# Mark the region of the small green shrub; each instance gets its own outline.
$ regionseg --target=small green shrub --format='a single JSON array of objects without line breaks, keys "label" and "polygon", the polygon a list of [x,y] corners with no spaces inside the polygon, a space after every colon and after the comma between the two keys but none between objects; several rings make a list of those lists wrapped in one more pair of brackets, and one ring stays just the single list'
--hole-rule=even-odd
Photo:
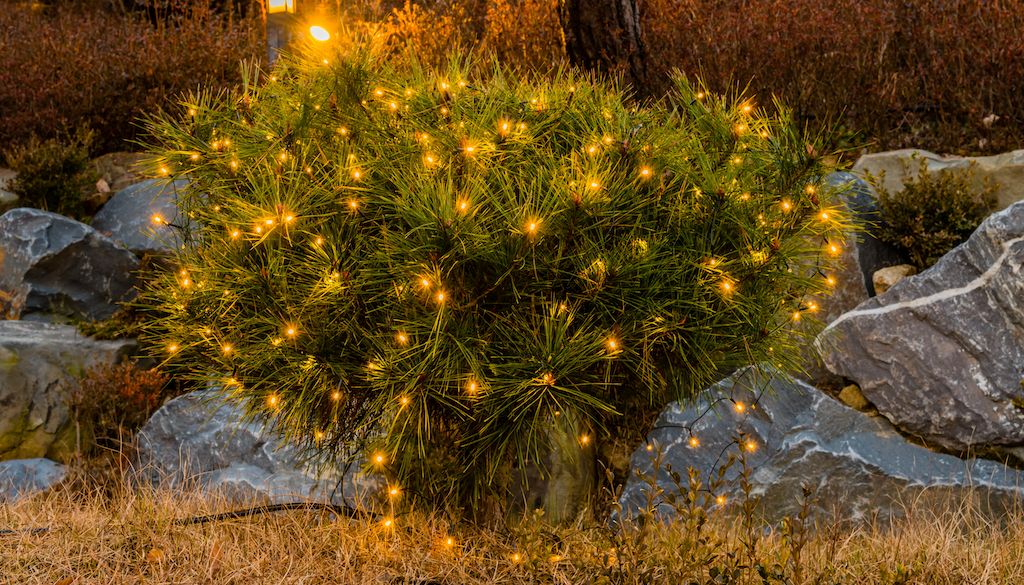
[{"label": "small green shrub", "polygon": [[83,191],[96,178],[89,164],[93,135],[90,130],[80,129],[73,135],[68,135],[63,139],[41,140],[33,136],[25,145],[12,148],[5,153],[7,160],[18,175],[11,185],[11,189],[20,199],[20,205],[35,207],[76,217],[83,213],[82,200]]},{"label": "small green shrub", "polygon": [[[880,214],[879,239],[894,246],[906,254],[919,271],[931,266],[942,256],[964,241],[996,207],[996,185],[990,180],[985,181],[980,190],[974,184],[974,165],[964,170],[951,170],[933,173],[928,170],[926,162],[915,156],[903,164],[908,179],[901,191],[892,193],[882,186],[884,176],[868,178],[878,193]],[[910,176],[914,164],[918,165],[916,177]]]}]

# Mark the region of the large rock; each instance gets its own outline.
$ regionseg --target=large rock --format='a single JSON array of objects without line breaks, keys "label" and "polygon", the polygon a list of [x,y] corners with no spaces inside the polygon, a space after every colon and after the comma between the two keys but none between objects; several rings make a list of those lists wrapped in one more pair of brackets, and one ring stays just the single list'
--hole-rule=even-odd
[{"label": "large rock", "polygon": [[965,243],[951,251],[929,270],[902,280],[886,292],[836,319],[816,341],[831,372],[856,381],[866,398],[885,416],[906,433],[949,451],[1012,454],[1024,460],[1024,321],[1024,278],[1020,277],[1024,260],[1024,201],[990,216]]},{"label": "large rock", "polygon": [[[980,190],[986,178],[993,180],[998,184],[997,198],[999,210],[1024,199],[1024,150],[1017,150],[993,156],[977,157],[942,156],[923,150],[906,149],[865,155],[859,159],[852,170],[857,175],[863,177],[868,173],[877,177],[884,171],[882,186],[892,193],[901,190],[907,178],[903,165],[916,154],[925,163],[928,170],[934,172],[967,168],[973,161],[976,165],[976,173],[973,179]],[[912,176],[916,176],[918,167],[916,162],[910,166]]]},{"label": "large rock", "polygon": [[0,462],[0,503],[9,503],[19,499],[50,488],[62,481],[66,475],[66,466],[48,459],[35,458],[4,461]]},{"label": "large rock", "polygon": [[[984,512],[996,517],[1012,509],[1024,492],[1024,473],[983,458],[966,460],[934,452],[905,440],[886,420],[855,411],[803,382],[785,380],[749,367],[709,389],[708,393],[689,408],[673,402],[660,416],[646,441],[632,456],[630,477],[620,500],[625,515],[632,516],[646,508],[649,486],[644,478],[654,478],[664,493],[655,497],[656,512],[672,514],[671,496],[679,492],[668,468],[682,475],[684,487],[689,467],[697,470],[704,486],[713,486],[717,471],[739,447],[731,444],[736,436],[752,441],[745,455],[750,474],[751,495],[763,520],[771,523],[799,513],[805,487],[813,517],[828,521],[878,521],[885,523],[903,515],[907,503],[915,503],[919,512],[972,501]],[[723,482],[710,496],[713,507],[717,496],[725,496],[725,506],[734,505],[743,498],[740,482],[741,463],[727,466]],[[656,470],[653,463],[660,453],[662,465]],[[742,413],[732,406],[733,401],[743,404]],[[699,445],[690,444],[691,430]]]},{"label": "large rock", "polygon": [[308,501],[331,501],[337,504],[363,505],[379,494],[383,486],[381,477],[362,474],[357,463],[347,468],[318,473],[302,463],[300,453],[295,446],[284,445],[271,429],[258,422],[245,422],[241,407],[223,399],[219,390],[195,391],[170,401],[157,411],[139,433],[139,461],[143,479],[166,486],[196,485],[208,492],[221,494],[238,501],[261,499],[273,502]]},{"label": "large rock", "polygon": [[0,216],[0,293],[0,300],[6,299],[8,310],[14,317],[31,312],[44,312],[97,320],[108,318],[118,309],[118,303],[131,297],[134,281],[133,271],[140,265],[137,257],[87,225],[57,214],[30,208],[16,208]]},{"label": "large rock", "polygon": [[139,255],[147,253],[169,253],[181,245],[175,228],[154,222],[154,215],[171,224],[181,225],[177,203],[177,191],[186,188],[188,181],[178,180],[171,182],[149,180],[129,186],[117,192],[96,214],[92,222],[92,227]]},{"label": "large rock", "polygon": [[136,343],[128,340],[100,341],[83,336],[72,326],[14,321],[0,321],[0,459],[46,457],[65,461],[75,449],[76,435],[74,425],[70,422],[66,400],[73,378],[98,365],[117,363],[136,349]]}]

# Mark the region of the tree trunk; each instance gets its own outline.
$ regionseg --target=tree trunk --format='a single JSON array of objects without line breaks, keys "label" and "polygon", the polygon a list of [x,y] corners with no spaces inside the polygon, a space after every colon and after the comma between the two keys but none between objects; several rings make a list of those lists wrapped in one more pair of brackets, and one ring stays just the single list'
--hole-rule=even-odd
[{"label": "tree trunk", "polygon": [[621,74],[627,82],[631,83],[638,96],[648,95],[649,75],[647,64],[647,53],[637,0],[559,0],[559,14],[567,55],[573,64],[583,69],[617,75]]}]

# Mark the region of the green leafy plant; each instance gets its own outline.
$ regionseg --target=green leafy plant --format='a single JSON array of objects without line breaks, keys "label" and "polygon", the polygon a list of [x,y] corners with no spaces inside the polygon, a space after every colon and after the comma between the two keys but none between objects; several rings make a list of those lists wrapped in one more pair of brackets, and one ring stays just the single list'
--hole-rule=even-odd
[{"label": "green leafy plant", "polygon": [[[929,171],[925,161],[916,156],[903,162],[906,181],[900,191],[893,193],[884,187],[884,175],[867,177],[878,194],[880,223],[877,237],[903,251],[919,270],[928,268],[955,247],[968,239],[971,234],[995,208],[997,186],[987,178],[980,188],[976,187],[974,165],[962,170],[954,169],[934,173]],[[916,176],[912,173],[916,164],[917,168]]]},{"label": "green leafy plant", "polygon": [[36,207],[77,217],[83,213],[82,200],[83,191],[96,179],[89,164],[93,133],[86,129],[80,129],[74,134],[58,139],[41,140],[34,137],[25,145],[12,148],[5,153],[8,162],[18,174],[10,188],[20,199],[19,205]]},{"label": "green leafy plant", "polygon": [[237,94],[205,92],[186,99],[180,113],[151,119],[155,171],[191,179],[183,201],[192,224],[179,226],[189,244],[176,253],[176,268],[157,277],[142,294],[139,306],[149,315],[143,336],[180,374],[221,386],[256,418],[275,420],[287,439],[303,444],[319,460],[344,457],[359,447],[373,464],[431,504],[506,490],[508,471],[541,463],[554,442],[570,461],[591,458],[601,437],[627,428],[626,421],[670,399],[690,397],[735,366],[766,361],[794,364],[818,303],[813,296],[827,293],[847,220],[832,191],[820,181],[830,171],[814,144],[789,117],[770,117],[740,96],[715,96],[680,79],[666,102],[638,106],[617,88],[565,70],[546,80],[513,76],[494,63],[453,58],[441,69],[394,65],[368,49],[339,42],[284,61],[266,79],[249,69]]}]

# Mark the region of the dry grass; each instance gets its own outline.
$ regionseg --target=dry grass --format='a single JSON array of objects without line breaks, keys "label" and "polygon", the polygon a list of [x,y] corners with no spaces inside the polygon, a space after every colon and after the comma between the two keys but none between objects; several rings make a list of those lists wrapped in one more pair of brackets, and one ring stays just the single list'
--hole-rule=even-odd
[{"label": "dry grass", "polygon": [[[71,485],[0,509],[2,528],[53,527],[45,534],[0,535],[0,582],[5,584],[250,583],[767,583],[1011,584],[1024,582],[1024,518],[1017,516],[996,526],[965,507],[938,516],[918,514],[888,529],[844,529],[834,526],[808,531],[781,530],[767,534],[745,528],[741,518],[712,513],[702,529],[684,523],[631,525],[616,533],[597,521],[566,528],[551,528],[534,518],[493,531],[437,515],[399,514],[388,529],[379,518],[337,519],[318,511],[289,512],[202,525],[176,526],[174,519],[230,509],[223,501],[180,492],[132,491],[122,484],[88,491]],[[762,565],[767,581],[759,576],[755,566]]]}]

